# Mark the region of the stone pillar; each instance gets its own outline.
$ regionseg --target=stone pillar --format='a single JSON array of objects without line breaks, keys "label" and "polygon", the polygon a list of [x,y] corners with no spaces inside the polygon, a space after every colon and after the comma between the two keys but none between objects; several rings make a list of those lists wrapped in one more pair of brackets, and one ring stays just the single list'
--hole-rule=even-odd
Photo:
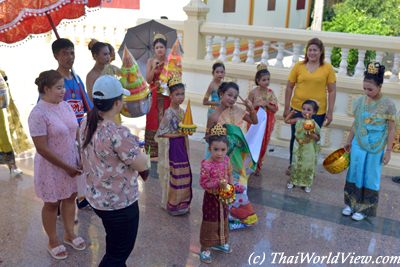
[{"label": "stone pillar", "polygon": [[184,38],[183,42],[184,52],[184,57],[188,59],[204,59],[205,53],[206,44],[205,40],[205,36],[200,34],[200,28],[203,22],[205,22],[207,13],[208,13],[209,9],[203,1],[199,0],[191,0],[188,5],[183,8],[189,18],[184,22]]}]

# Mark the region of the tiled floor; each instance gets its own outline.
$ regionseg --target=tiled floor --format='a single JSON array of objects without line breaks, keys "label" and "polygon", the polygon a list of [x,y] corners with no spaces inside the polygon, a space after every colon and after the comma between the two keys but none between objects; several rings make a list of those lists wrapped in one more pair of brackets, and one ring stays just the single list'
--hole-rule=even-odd
[{"label": "tiled floor", "polygon": [[[233,252],[230,256],[216,253],[211,266],[261,266],[271,266],[274,260],[279,263],[280,256],[298,256],[286,259],[298,264],[277,264],[273,266],[307,266],[312,264],[300,263],[301,252],[316,256],[340,255],[338,266],[351,266],[350,261],[357,256],[389,256],[400,255],[400,210],[399,185],[392,183],[389,177],[383,177],[378,213],[378,217],[356,222],[340,214],[343,203],[344,174],[338,175],[329,175],[320,167],[311,193],[307,194],[303,190],[296,188],[290,191],[286,189],[287,178],[284,174],[287,164],[285,151],[277,148],[268,157],[262,172],[262,177],[250,177],[249,194],[259,217],[259,223],[254,227],[229,233]],[[6,167],[0,167],[0,266],[30,266],[34,267],[59,266],[97,266],[105,250],[104,229],[98,217],[90,210],[80,211],[76,231],[88,241],[89,245],[85,251],[77,252],[68,248],[69,256],[66,260],[60,261],[53,260],[46,251],[47,240],[41,222],[41,213],[42,201],[35,196],[32,175],[33,170],[32,159],[18,161],[25,173],[22,177],[10,179]],[[194,177],[194,196],[189,216],[171,217],[160,208],[160,187],[156,177],[152,177],[145,183],[140,182],[140,226],[135,248],[128,261],[128,266],[205,266],[199,262],[199,233],[201,218],[202,191],[198,184],[199,163],[203,155],[204,144],[192,140],[191,160]],[[59,236],[62,237],[61,222],[58,222]],[[348,255],[350,256],[344,264],[339,261]],[[326,259],[324,263],[316,262],[318,266],[327,266]],[[375,266],[388,266],[388,264],[376,264]]]}]

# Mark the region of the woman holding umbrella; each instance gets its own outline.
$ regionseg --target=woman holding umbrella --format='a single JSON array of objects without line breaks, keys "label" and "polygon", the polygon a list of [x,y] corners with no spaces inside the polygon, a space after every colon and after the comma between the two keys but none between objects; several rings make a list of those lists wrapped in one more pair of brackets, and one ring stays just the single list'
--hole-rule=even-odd
[{"label": "woman holding umbrella", "polygon": [[170,103],[170,99],[168,96],[164,96],[160,91],[160,84],[159,77],[164,66],[167,62],[166,52],[167,44],[167,40],[165,36],[161,34],[155,34],[153,41],[154,56],[148,60],[146,67],[146,79],[150,86],[152,94],[152,103],[150,111],[146,115],[145,144],[146,149],[150,148],[150,157],[158,157],[158,147],[157,143],[154,139],[155,134],[159,126],[159,124],[164,114],[164,111],[169,107]]}]

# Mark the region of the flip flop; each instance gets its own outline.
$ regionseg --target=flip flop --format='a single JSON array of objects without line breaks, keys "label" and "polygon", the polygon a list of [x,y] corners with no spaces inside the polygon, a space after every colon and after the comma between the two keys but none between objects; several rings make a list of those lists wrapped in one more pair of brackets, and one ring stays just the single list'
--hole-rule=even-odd
[{"label": "flip flop", "polygon": [[52,248],[47,248],[47,250],[51,256],[55,259],[60,260],[66,259],[68,256],[68,254],[62,255],[64,256],[60,256],[58,255],[66,251],[66,247],[63,245],[59,245],[59,246]]},{"label": "flip flop", "polygon": [[[76,238],[72,240],[72,242],[65,240],[64,239],[64,243],[72,247],[73,249],[81,251],[85,249],[86,247],[86,245],[84,239],[81,237],[76,237]],[[83,243],[83,247],[82,245]]]}]

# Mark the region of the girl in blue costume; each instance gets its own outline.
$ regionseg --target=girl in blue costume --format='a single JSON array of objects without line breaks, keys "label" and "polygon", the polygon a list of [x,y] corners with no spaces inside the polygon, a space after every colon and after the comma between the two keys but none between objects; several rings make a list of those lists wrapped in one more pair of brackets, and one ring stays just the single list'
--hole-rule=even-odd
[{"label": "girl in blue costume", "polygon": [[390,160],[395,131],[395,118],[396,110],[395,105],[392,100],[387,97],[382,95],[381,88],[384,77],[385,67],[377,63],[370,63],[364,75],[363,87],[365,94],[356,100],[353,109],[355,119],[349,135],[345,149],[350,151],[350,166],[347,175],[344,191],[344,200],[346,205],[342,211],[343,215],[348,216],[352,215],[352,219],[358,221],[362,220],[368,216],[376,216],[376,212],[380,187],[380,182],[382,163],[386,165]]},{"label": "girl in blue costume", "polygon": [[[210,83],[205,95],[203,99],[203,105],[209,105],[208,114],[208,116],[215,111],[216,107],[220,105],[220,99],[218,93],[218,89],[219,87],[223,81],[225,74],[225,67],[223,63],[219,61],[218,61],[213,64],[212,69],[213,80]],[[210,99],[211,96],[211,101]]]}]

